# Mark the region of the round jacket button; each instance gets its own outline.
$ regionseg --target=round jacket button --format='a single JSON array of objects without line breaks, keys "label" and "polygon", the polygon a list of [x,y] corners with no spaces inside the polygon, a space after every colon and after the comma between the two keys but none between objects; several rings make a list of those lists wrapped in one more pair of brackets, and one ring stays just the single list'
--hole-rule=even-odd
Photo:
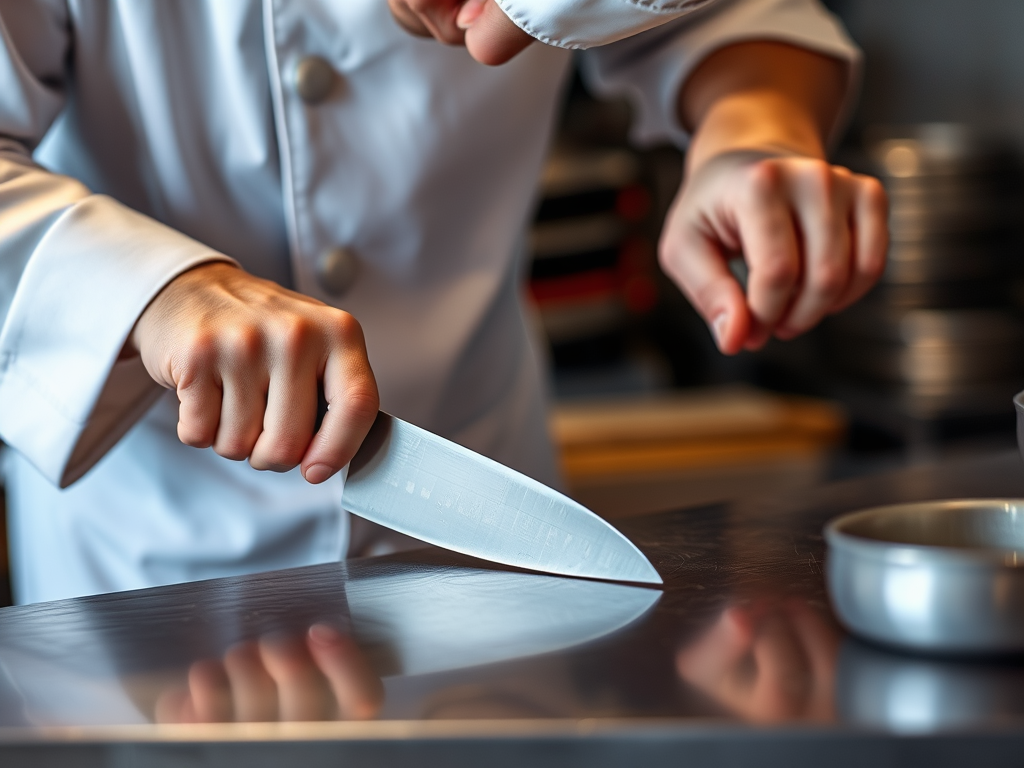
[{"label": "round jacket button", "polygon": [[334,85],[336,74],[330,63],[322,57],[313,55],[301,59],[295,68],[294,77],[295,89],[302,100],[309,105],[315,105],[324,101],[330,93]]},{"label": "round jacket button", "polygon": [[324,291],[333,296],[341,296],[352,286],[359,268],[359,262],[357,257],[351,249],[343,247],[335,247],[326,251],[321,255],[316,264],[316,280]]}]

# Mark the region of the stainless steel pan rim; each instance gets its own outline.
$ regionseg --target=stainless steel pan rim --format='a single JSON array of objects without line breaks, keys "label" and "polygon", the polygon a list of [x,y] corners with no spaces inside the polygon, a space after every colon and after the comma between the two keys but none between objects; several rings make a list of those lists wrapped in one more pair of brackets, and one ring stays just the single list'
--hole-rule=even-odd
[{"label": "stainless steel pan rim", "polygon": [[[1014,396],[1013,401],[1015,408],[1018,414],[1024,415],[1024,391],[1018,393]],[[1024,446],[1021,446],[1023,453],[1024,451]]]},{"label": "stainless steel pan rim", "polygon": [[825,527],[824,536],[829,546],[848,551],[859,556],[896,564],[907,565],[934,562],[947,566],[1024,568],[1024,547],[1008,547],[1004,548],[964,545],[954,546],[902,541],[856,533],[879,521],[896,517],[947,512],[958,510],[966,513],[981,510],[1019,515],[1024,521],[1024,499],[961,499],[959,500],[933,501],[882,506],[847,514],[832,521]]}]

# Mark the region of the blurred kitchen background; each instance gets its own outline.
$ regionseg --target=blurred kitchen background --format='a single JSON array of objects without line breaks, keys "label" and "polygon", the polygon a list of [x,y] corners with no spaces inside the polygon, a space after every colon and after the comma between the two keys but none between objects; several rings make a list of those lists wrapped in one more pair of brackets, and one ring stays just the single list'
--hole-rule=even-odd
[{"label": "blurred kitchen background", "polygon": [[953,0],[825,0],[866,52],[866,70],[860,102],[833,161],[881,177],[892,200],[890,264],[880,285],[858,306],[795,342],[771,343],[762,352],[727,358],[718,354],[704,325],[656,266],[656,245],[661,221],[679,183],[682,157],[674,148],[635,149],[628,144],[629,105],[594,101],[578,81],[570,93],[557,146],[547,168],[532,233],[528,289],[553,366],[554,411],[552,422],[570,492],[600,512],[644,511],[667,506],[777,491],[957,452],[1014,446],[1014,417],[1010,397],[1024,387],[1024,153],[1024,2],[1010,0],[964,3]]}]

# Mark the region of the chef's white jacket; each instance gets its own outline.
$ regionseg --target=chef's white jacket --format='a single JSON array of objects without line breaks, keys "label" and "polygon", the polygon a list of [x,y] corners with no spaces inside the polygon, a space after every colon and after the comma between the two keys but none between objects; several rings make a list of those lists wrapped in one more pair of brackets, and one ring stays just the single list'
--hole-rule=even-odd
[{"label": "chef's white jacket", "polygon": [[[534,45],[503,68],[479,66],[462,50],[411,37],[395,26],[384,0],[0,0],[0,436],[9,447],[5,464],[16,599],[29,602],[327,561],[347,552],[347,520],[339,506],[341,479],[308,486],[297,473],[263,473],[177,442],[175,394],[156,388],[137,359],[119,360],[119,352],[145,304],[175,275],[206,260],[232,258],[249,271],[343,308],[362,322],[384,409],[551,483],[556,480],[545,428],[542,380],[519,302],[519,247],[570,62],[569,48],[606,42],[669,21],[643,34],[586,52],[584,64],[596,89],[633,96],[639,139],[685,141],[674,115],[677,93],[688,72],[715,48],[743,39],[779,39],[855,62],[857,53],[832,17],[812,0],[500,0],[515,22],[556,47]],[[315,54],[331,65],[335,81],[321,102],[304,103],[295,85],[299,64]],[[341,246],[355,277],[340,296],[325,291],[320,258]]]}]

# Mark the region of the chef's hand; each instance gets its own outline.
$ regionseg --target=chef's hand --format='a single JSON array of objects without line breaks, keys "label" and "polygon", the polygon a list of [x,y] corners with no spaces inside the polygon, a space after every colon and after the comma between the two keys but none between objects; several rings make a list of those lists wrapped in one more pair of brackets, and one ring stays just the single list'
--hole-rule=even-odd
[{"label": "chef's hand", "polygon": [[449,45],[464,45],[476,60],[487,65],[499,65],[508,61],[531,44],[535,40],[511,21],[494,0],[388,0],[392,13],[401,26],[414,35],[434,38]]},{"label": "chef's hand", "polygon": [[203,660],[190,665],[186,684],[170,688],[160,695],[155,705],[155,720],[159,723],[182,723],[365,720],[375,717],[383,701],[383,687],[353,639],[326,625],[318,624],[311,627],[306,637],[268,637],[235,645],[219,660]]},{"label": "chef's hand", "polygon": [[[301,464],[303,476],[310,483],[321,483],[348,463],[366,435],[377,414],[379,399],[359,323],[347,313],[253,276],[230,264],[219,262],[199,266],[178,276],[157,295],[138,320],[130,340],[150,375],[158,384],[175,390],[180,401],[178,435],[182,443],[199,448],[212,447],[218,454],[233,460],[247,459],[256,470],[287,471]],[[314,435],[319,389],[321,385],[331,407]]]},{"label": "chef's hand", "polygon": [[840,635],[836,629],[802,600],[780,602],[761,600],[747,605],[728,607],[703,636],[676,653],[676,669],[681,678],[745,720],[757,723],[781,723],[795,721],[828,722],[835,720],[834,691]]},{"label": "chef's hand", "polygon": [[[879,181],[830,164],[825,158],[824,139],[839,112],[846,79],[845,67],[834,59],[782,44],[757,42],[732,45],[710,56],[686,82],[680,96],[680,118],[693,132],[683,183],[666,221],[660,246],[660,262],[710,326],[720,350],[728,354],[761,348],[771,336],[787,340],[807,331],[827,315],[843,309],[864,295],[883,272],[887,247],[887,201]],[[728,266],[731,259],[745,260],[747,275],[745,290]]]}]

